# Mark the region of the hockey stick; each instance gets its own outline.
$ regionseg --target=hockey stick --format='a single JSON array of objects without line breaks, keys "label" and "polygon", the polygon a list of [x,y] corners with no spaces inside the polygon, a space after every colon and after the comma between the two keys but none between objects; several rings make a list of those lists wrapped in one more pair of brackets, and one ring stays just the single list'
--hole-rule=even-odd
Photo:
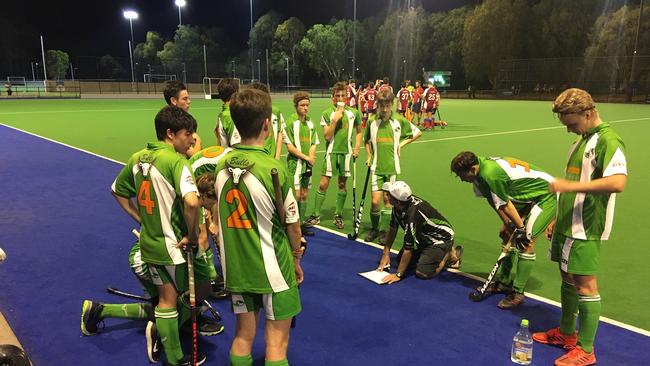
[{"label": "hockey stick", "polygon": [[502,262],[508,254],[511,247],[511,240],[514,234],[514,233],[510,235],[507,243],[504,245],[500,254],[498,257],[496,262],[488,276],[485,282],[479,289],[472,291],[469,295],[469,300],[476,302],[482,301],[485,297],[485,293],[487,289],[493,281],[496,274],[501,266]]},{"label": "hockey stick", "polygon": [[191,244],[186,247],[187,253],[188,283],[189,287],[189,297],[191,317],[192,331],[192,366],[196,366],[198,357],[198,334],[197,327],[196,304],[195,279],[194,278],[194,253],[192,249]]},{"label": "hockey stick", "polygon": [[357,175],[356,158],[353,158],[353,201],[352,199],[353,207],[353,217],[356,213],[356,203],[357,187],[356,189],[357,183]]},{"label": "hockey stick", "polygon": [[[509,235],[508,239],[503,246],[500,254],[498,257],[496,262],[488,276],[485,282],[479,289],[472,291],[469,295],[469,300],[477,302],[483,300],[485,297],[485,293],[487,289],[493,281],[496,274],[501,266],[502,262],[508,254],[512,245],[511,241],[514,236],[515,232],[513,229],[513,232]],[[528,214],[535,204],[533,201],[532,203],[528,203],[526,207],[520,212],[524,215],[519,215],[524,217]]]},{"label": "hockey stick", "polygon": [[349,240],[355,240],[357,239],[361,222],[367,189],[371,171],[371,166],[368,166],[363,189],[361,199],[359,205],[358,212],[356,212],[355,217],[353,232],[347,236]]}]

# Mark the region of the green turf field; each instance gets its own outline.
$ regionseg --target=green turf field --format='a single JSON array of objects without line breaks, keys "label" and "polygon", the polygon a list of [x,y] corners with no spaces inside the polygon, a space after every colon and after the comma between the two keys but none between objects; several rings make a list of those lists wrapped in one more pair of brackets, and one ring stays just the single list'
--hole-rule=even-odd
[{"label": "green turf field", "polygon": [[[428,200],[450,220],[456,232],[457,243],[466,246],[462,271],[484,276],[491,268],[499,252],[498,231],[501,222],[485,201],[474,197],[471,185],[459,181],[449,170],[450,159],[460,151],[471,150],[480,155],[497,156],[512,156],[538,165],[557,177],[562,175],[569,144],[577,137],[567,133],[551,112],[549,102],[474,100],[442,100],[442,117],[450,123],[448,129],[425,133],[423,137],[402,151],[402,179],[408,182],[416,194]],[[626,144],[630,175],[625,192],[618,196],[614,228],[610,240],[603,245],[599,281],[603,304],[603,315],[644,329],[650,329],[650,312],[646,311],[650,298],[646,281],[650,274],[650,248],[645,241],[650,235],[648,196],[643,187],[650,183],[650,169],[639,168],[643,160],[650,159],[650,154],[641,147],[650,135],[650,105],[598,104],[602,119],[611,122]],[[121,161],[126,161],[131,153],[143,147],[146,141],[154,140],[153,117],[162,104],[162,100],[0,100],[0,122]],[[538,260],[526,290],[559,302],[560,280],[556,265],[545,258],[549,243],[544,238],[537,243]],[[191,113],[197,118],[204,147],[215,144],[213,131],[221,102],[197,99],[192,102]],[[331,218],[337,189],[331,184],[323,211],[323,225],[332,228]],[[326,99],[313,99],[310,114],[317,123],[321,111],[331,103]],[[293,112],[291,100],[275,100],[286,116]],[[346,230],[352,227],[351,188],[346,213]],[[365,222],[361,235],[366,234],[369,224],[370,197],[368,193]],[[319,174],[314,174],[314,190],[318,184]],[[307,212],[311,213],[314,204],[311,199]],[[320,160],[313,171],[320,173]],[[366,169],[359,163],[359,173]],[[363,181],[360,175],[359,192]],[[318,150],[322,156],[323,144]],[[103,182],[107,187],[112,182]],[[322,140],[322,129],[318,128]]]}]

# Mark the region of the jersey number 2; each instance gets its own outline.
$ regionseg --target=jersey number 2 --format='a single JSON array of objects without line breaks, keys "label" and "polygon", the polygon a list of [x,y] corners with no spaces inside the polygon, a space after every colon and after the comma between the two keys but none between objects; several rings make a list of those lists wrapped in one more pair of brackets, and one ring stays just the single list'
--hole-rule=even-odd
[{"label": "jersey number 2", "polygon": [[526,172],[530,172],[530,165],[526,162],[516,159],[515,159],[509,158],[511,159],[507,159],[507,161],[512,168],[516,168],[516,166],[520,166],[523,167]]},{"label": "jersey number 2", "polygon": [[147,214],[149,215],[153,214],[153,209],[155,206],[155,202],[151,198],[151,182],[146,180],[142,182],[138,195],[138,201],[139,205],[145,208]]},{"label": "jersey number 2", "polygon": [[251,221],[247,219],[241,219],[246,213],[248,209],[247,201],[243,193],[239,189],[233,188],[227,192],[226,197],[226,202],[232,205],[236,199],[237,201],[237,206],[235,210],[228,216],[227,221],[227,225],[229,228],[242,229],[251,229],[252,227]]}]

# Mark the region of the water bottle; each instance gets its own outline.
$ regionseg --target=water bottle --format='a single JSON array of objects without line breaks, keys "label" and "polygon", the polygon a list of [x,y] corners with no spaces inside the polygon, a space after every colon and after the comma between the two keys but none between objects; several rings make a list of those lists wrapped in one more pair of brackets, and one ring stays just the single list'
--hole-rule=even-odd
[{"label": "water bottle", "polygon": [[523,319],[519,330],[514,337],[511,352],[511,361],[517,364],[524,365],[530,365],[532,361],[533,345],[533,341],[528,328],[529,327],[529,323],[527,319]]}]

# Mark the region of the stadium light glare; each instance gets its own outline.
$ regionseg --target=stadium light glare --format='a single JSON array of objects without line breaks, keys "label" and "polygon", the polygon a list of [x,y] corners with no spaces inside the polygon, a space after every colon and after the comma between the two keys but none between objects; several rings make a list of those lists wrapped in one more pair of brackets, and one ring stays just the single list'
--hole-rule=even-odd
[{"label": "stadium light glare", "polygon": [[175,5],[179,7],[184,7],[186,5],[186,1],[184,0],[175,0]]},{"label": "stadium light glare", "polygon": [[138,14],[136,11],[130,10],[127,10],[123,11],[123,16],[127,19],[131,20],[136,19],[138,19]]}]

